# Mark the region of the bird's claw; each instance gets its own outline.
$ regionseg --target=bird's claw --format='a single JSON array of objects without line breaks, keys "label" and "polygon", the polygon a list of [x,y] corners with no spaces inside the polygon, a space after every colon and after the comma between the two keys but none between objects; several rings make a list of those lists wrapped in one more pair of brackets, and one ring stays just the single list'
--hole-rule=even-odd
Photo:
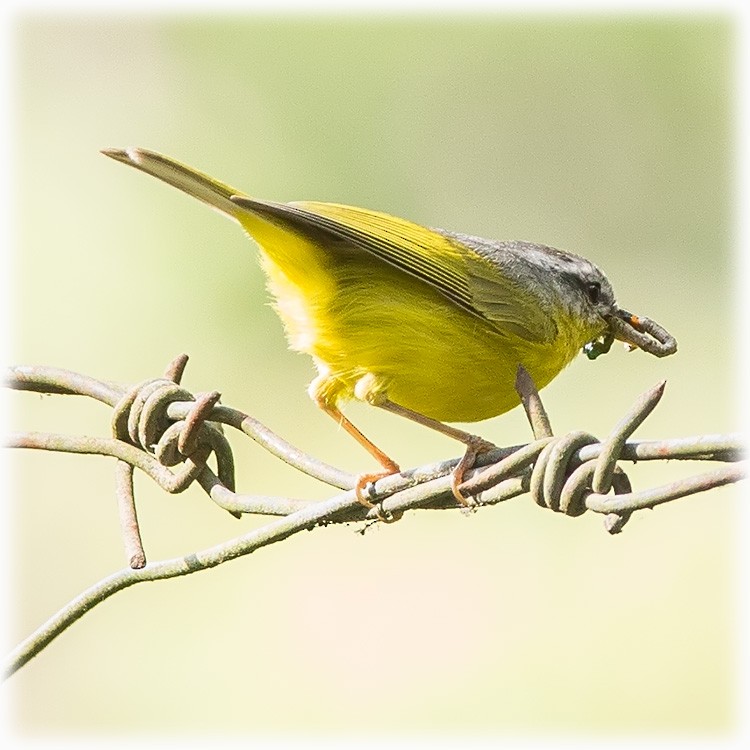
[{"label": "bird's claw", "polygon": [[477,436],[472,436],[472,440],[466,443],[466,449],[464,454],[454,469],[451,475],[451,491],[458,504],[466,508],[472,507],[473,503],[460,492],[460,485],[463,483],[466,472],[472,468],[478,455],[493,450],[498,446]]}]

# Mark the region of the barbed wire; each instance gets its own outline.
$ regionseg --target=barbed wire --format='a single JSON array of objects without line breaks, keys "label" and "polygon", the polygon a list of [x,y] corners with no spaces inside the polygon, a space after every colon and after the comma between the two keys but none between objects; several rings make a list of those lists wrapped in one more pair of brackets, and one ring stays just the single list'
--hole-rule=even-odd
[{"label": "barbed wire", "polygon": [[[109,576],[76,597],[20,644],[5,660],[6,677],[19,669],[86,612],[116,592],[142,581],[175,577],[210,568],[307,529],[329,524],[365,521],[362,531],[374,522],[398,520],[405,511],[419,509],[457,509],[467,513],[529,492],[536,504],[575,518],[588,510],[603,514],[607,532],[620,533],[633,512],[744,479],[748,468],[740,435],[708,435],[664,440],[632,441],[628,439],[658,404],[664,392],[664,381],[642,394],[603,442],[582,430],[555,437],[537,390],[524,369],[520,367],[516,384],[535,438],[532,442],[482,453],[458,489],[472,503],[468,509],[458,504],[451,489],[451,475],[458,459],[412,469],[384,478],[368,486],[373,508],[366,508],[355,494],[356,477],[300,451],[254,418],[238,410],[220,404],[218,391],[194,395],[180,385],[188,358],[182,354],[170,363],[163,376],[127,387],[59,368],[22,366],[6,368],[3,383],[13,390],[87,396],[112,407],[111,438],[32,432],[11,433],[4,441],[5,446],[115,457],[116,462],[116,494],[128,568]],[[264,526],[206,550],[147,565],[139,528],[133,486],[134,468],[148,474],[166,493],[180,493],[196,481],[215,504],[238,518],[247,513],[282,517]],[[324,501],[236,493],[233,454],[222,426],[236,429],[294,468],[344,492]],[[650,489],[634,491],[620,461],[707,460],[724,464],[719,468]],[[213,456],[215,471],[207,464]]]}]

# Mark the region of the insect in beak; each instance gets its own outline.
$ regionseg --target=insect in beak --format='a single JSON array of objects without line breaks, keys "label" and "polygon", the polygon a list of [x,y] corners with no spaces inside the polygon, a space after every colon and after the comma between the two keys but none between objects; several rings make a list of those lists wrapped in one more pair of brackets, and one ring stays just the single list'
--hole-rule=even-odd
[{"label": "insect in beak", "polygon": [[648,318],[637,316],[625,310],[617,309],[609,318],[609,330],[602,336],[584,346],[584,352],[589,359],[595,359],[599,356],[608,352],[615,339],[624,341],[630,351],[639,348],[658,357],[663,357],[675,353],[677,346],[675,338],[656,322]]}]

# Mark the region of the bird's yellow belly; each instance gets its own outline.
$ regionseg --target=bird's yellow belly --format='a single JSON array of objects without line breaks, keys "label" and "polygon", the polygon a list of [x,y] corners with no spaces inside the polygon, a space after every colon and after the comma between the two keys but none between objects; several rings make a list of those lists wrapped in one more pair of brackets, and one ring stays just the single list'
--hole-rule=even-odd
[{"label": "bird's yellow belly", "polygon": [[[544,354],[539,350],[527,350],[510,341],[489,326],[440,299],[432,308],[423,299],[421,309],[425,315],[418,319],[409,316],[410,306],[402,311],[395,309],[392,316],[381,313],[380,335],[376,341],[369,334],[360,338],[357,327],[340,335],[350,341],[347,351],[358,355],[347,359],[342,369],[344,378],[354,385],[355,395],[369,400],[372,389],[375,402],[379,392],[395,403],[434,419],[446,422],[470,422],[483,420],[503,413],[518,405],[520,400],[514,386],[519,364],[523,364],[539,388],[545,387],[571,359],[561,358],[551,348]],[[363,372],[371,373],[373,377],[360,380]],[[363,382],[367,386],[364,392],[357,385]],[[347,378],[347,368],[351,368],[352,378]]]}]

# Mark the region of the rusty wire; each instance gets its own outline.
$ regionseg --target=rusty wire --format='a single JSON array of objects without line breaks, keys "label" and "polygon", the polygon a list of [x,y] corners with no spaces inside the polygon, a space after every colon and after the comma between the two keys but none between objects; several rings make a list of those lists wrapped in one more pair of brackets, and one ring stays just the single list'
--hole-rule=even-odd
[{"label": "rusty wire", "polygon": [[[300,451],[249,415],[220,404],[218,391],[194,395],[179,385],[188,359],[183,354],[170,363],[164,375],[128,388],[55,367],[8,367],[2,380],[10,389],[91,397],[113,408],[111,439],[32,432],[10,434],[4,441],[6,446],[111,456],[116,458],[116,494],[128,567],[82,593],[15,649],[6,662],[6,676],[17,670],[87,610],[119,590],[140,581],[183,575],[214,566],[314,526],[363,520],[369,523],[399,517],[406,509],[460,509],[451,490],[450,473],[458,461],[453,460],[411,470],[379,480],[370,494],[377,506],[365,509],[353,491],[357,478]],[[494,450],[480,456],[459,489],[475,509],[529,493],[538,505],[574,517],[588,510],[604,514],[606,530],[618,534],[634,511],[735,482],[747,477],[747,463],[740,435],[712,435],[657,441],[628,440],[658,404],[665,390],[663,381],[642,395],[604,441],[582,431],[554,437],[540,397],[527,373],[520,367],[516,384],[535,437],[532,443]],[[216,504],[236,517],[250,513],[283,517],[265,526],[216,547],[173,560],[146,564],[133,495],[133,472],[136,467],[148,475],[167,493],[180,493],[196,481]],[[323,502],[242,494],[235,492],[234,461],[222,424],[237,429],[298,470],[346,492]],[[724,464],[719,468],[655,488],[634,492],[620,462],[667,459],[712,461]],[[215,472],[207,463],[212,456]]]}]

